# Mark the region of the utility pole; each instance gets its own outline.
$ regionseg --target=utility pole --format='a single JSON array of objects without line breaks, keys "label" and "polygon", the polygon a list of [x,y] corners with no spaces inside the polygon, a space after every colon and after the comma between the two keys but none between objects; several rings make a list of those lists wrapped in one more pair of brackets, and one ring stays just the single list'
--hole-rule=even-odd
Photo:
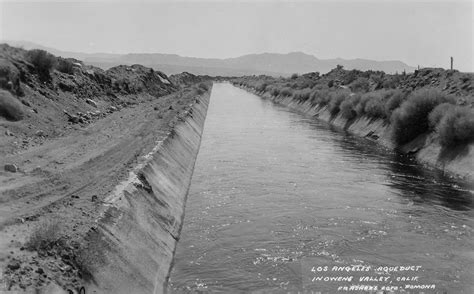
[{"label": "utility pole", "polygon": [[450,62],[451,66],[450,67],[452,71],[453,69],[453,57],[450,57]]}]

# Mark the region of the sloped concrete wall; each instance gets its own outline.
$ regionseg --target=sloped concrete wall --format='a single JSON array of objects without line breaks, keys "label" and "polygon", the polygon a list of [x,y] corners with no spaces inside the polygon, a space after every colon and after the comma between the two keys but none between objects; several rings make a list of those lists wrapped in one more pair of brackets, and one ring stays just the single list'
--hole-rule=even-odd
[{"label": "sloped concrete wall", "polygon": [[139,165],[131,172],[128,180],[117,187],[113,193],[106,199],[102,216],[98,221],[97,229],[90,231],[86,239],[89,245],[88,254],[92,257],[91,276],[86,288],[88,293],[164,293],[166,289],[174,253],[183,223],[186,199],[200,143],[210,95],[210,91],[198,98],[187,114],[174,128],[163,141],[159,143],[147,157],[144,163]]}]

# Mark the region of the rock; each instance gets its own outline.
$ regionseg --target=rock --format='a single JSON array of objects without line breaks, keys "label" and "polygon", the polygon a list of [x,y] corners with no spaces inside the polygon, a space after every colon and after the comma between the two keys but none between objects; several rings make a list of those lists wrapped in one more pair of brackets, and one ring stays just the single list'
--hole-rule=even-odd
[{"label": "rock", "polygon": [[458,105],[466,105],[467,103],[466,99],[462,98],[460,98],[457,102]]},{"label": "rock", "polygon": [[14,134],[8,130],[6,130],[5,133],[5,135],[10,136],[14,136]]},{"label": "rock", "polygon": [[7,266],[9,268],[7,269],[13,270],[11,271],[18,270],[20,267],[20,263],[18,261],[14,261]]},{"label": "rock", "polygon": [[93,195],[91,199],[92,202],[96,202],[98,198],[96,195]]},{"label": "rock", "polygon": [[160,110],[159,109],[159,107],[155,106],[154,109],[156,111]]},{"label": "rock", "polygon": [[80,118],[79,117],[74,115],[70,115],[68,120],[73,123],[78,123],[80,122]]},{"label": "rock", "polygon": [[43,130],[39,130],[37,131],[36,131],[35,135],[38,136],[45,136],[45,132]]},{"label": "rock", "polygon": [[168,109],[171,110],[173,110],[173,106],[171,104]]},{"label": "rock", "polygon": [[62,255],[61,253],[61,258],[64,260],[69,260],[70,259],[70,255],[67,253],[63,253]]},{"label": "rock", "polygon": [[31,107],[31,104],[27,101],[22,99],[21,102],[23,104],[26,106]]},{"label": "rock", "polygon": [[36,271],[37,273],[42,274],[44,273],[44,271],[40,266]]},{"label": "rock", "polygon": [[97,103],[91,99],[86,99],[86,103],[87,103],[97,108]]},{"label": "rock", "polygon": [[4,166],[4,170],[9,172],[16,173],[18,171],[18,167],[16,165],[12,164],[7,164]]}]

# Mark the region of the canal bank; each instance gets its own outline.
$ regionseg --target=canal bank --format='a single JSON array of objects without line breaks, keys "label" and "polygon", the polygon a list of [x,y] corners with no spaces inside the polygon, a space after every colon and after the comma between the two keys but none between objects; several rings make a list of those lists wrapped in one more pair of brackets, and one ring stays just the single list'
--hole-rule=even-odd
[{"label": "canal bank", "polygon": [[[274,102],[297,111],[303,114],[315,117],[353,134],[373,141],[386,147],[391,149],[395,149],[390,133],[390,127],[388,123],[382,119],[375,119],[364,116],[351,120],[346,119],[340,113],[334,116],[330,112],[327,106],[321,107],[318,105],[314,105],[309,101],[302,102],[296,99],[292,96],[273,95],[267,92],[259,92],[255,89],[248,87],[241,87],[244,89],[264,99],[268,99]],[[468,144],[447,150],[442,148],[437,137],[434,133],[422,135],[402,146],[398,150],[405,154],[410,154],[414,156],[419,163],[423,164],[429,168],[437,168],[449,174],[474,183],[474,144]]]},{"label": "canal bank", "polygon": [[[471,293],[474,288],[470,273],[474,270],[474,261],[471,254],[473,246],[473,187],[461,180],[449,178],[437,170],[429,170],[409,158],[373,142],[347,133],[324,122],[264,99],[228,84],[215,83],[213,90],[200,149],[186,206],[185,221],[176,252],[170,282],[170,293],[209,292],[234,293],[284,293],[310,290],[331,293],[336,292],[335,282],[310,286],[305,279],[311,272],[306,265],[349,266],[358,265],[374,268],[388,268],[422,266],[419,281],[409,282],[393,279],[391,286],[423,287],[434,284],[436,291],[452,293]],[[373,286],[390,288],[380,282],[366,282]]]},{"label": "canal bank", "polygon": [[158,143],[149,154],[145,156],[145,161],[136,166],[130,173],[128,179],[117,186],[113,192],[104,200],[102,216],[96,221],[98,225],[90,230],[86,238],[88,245],[86,251],[90,262],[91,276],[86,287],[87,293],[96,291],[100,293],[165,293],[174,254],[184,219],[184,209],[195,162],[199,149],[211,90],[197,97],[192,106],[184,113],[164,139]]}]

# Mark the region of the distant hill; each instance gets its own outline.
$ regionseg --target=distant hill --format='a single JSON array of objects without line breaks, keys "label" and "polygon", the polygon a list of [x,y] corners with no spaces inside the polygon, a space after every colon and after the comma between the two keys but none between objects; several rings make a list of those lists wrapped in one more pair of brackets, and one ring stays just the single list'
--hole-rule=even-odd
[{"label": "distant hill", "polygon": [[387,73],[404,72],[412,72],[415,68],[400,61],[379,61],[364,59],[319,59],[314,56],[299,52],[294,52],[286,54],[268,53],[246,55],[234,58],[221,59],[185,57],[174,54],[148,53],[115,54],[103,53],[82,53],[61,51],[53,48],[49,48],[29,42],[17,41],[6,41],[13,46],[20,46],[26,49],[39,48],[63,57],[70,57],[82,60],[86,63],[106,69],[115,66],[122,64],[126,65],[139,64],[162,71],[169,75],[184,72],[188,72],[199,75],[228,76],[258,75],[263,74],[275,76],[281,75],[286,76],[296,73],[318,72],[325,73],[341,64],[345,69],[371,70],[380,70]]}]

